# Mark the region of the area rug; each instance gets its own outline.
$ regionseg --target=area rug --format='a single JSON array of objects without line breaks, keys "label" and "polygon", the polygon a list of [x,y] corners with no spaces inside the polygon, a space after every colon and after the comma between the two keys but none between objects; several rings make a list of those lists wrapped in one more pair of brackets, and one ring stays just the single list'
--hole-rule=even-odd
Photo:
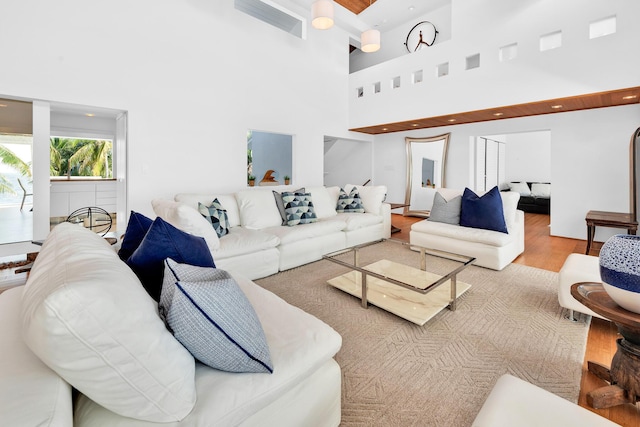
[{"label": "area rug", "polygon": [[[557,273],[525,266],[513,264],[499,272],[472,266],[459,274],[459,279],[472,285],[471,289],[460,298],[455,312],[446,309],[420,327],[376,307],[362,308],[359,299],[327,285],[326,281],[347,271],[344,267],[323,260],[255,281],[260,285],[327,323],[343,336],[343,346],[335,358],[342,370],[342,426],[470,426],[497,379],[504,373],[510,373],[573,402],[577,402],[589,323],[573,323],[565,319],[557,298]],[[362,262],[386,259],[418,265],[418,254],[404,246],[384,241],[361,254]],[[428,270],[441,274],[448,267],[446,262],[434,257],[428,257]]]}]

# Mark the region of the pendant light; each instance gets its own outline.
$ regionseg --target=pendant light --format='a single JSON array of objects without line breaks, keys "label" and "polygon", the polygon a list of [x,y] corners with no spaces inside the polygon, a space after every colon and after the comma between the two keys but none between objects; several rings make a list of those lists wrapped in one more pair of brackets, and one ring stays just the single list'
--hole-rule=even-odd
[{"label": "pendant light", "polygon": [[332,27],[334,23],[334,18],[333,2],[330,0],[316,0],[312,6],[312,26],[317,29],[323,30],[328,29]]},{"label": "pendant light", "polygon": [[380,31],[374,29],[370,29],[365,31],[361,35],[361,50],[366,53],[370,53],[378,51],[380,48],[380,39],[381,41]]}]

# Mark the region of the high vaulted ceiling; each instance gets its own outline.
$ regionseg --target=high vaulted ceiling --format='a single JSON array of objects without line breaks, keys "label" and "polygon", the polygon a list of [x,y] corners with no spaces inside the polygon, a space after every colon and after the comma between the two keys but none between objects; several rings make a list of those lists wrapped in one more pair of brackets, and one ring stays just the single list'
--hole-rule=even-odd
[{"label": "high vaulted ceiling", "polygon": [[[562,98],[539,101],[523,104],[503,106],[482,110],[461,112],[444,116],[417,118],[407,121],[374,125],[350,129],[352,131],[370,134],[379,134],[486,121],[556,113],[640,103],[640,87],[629,88]],[[333,0],[338,4],[357,15],[359,19],[372,27],[383,31],[387,31],[395,27],[412,22],[417,16],[421,16],[450,3],[450,0]]]}]

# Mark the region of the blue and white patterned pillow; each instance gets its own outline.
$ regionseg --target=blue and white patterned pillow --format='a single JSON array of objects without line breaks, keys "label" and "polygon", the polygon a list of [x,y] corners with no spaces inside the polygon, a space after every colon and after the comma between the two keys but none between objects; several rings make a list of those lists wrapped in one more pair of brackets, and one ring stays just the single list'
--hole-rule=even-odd
[{"label": "blue and white patterned pillow", "polygon": [[363,204],[358,191],[356,187],[353,187],[348,195],[341,187],[336,208],[336,212],[341,213],[364,213],[365,211]]},{"label": "blue and white patterned pillow", "polygon": [[227,212],[216,198],[212,202],[210,206],[206,206],[199,202],[198,205],[198,210],[203,217],[211,224],[219,238],[229,233],[229,229],[230,227]]},{"label": "blue and white patterned pillow", "polygon": [[313,204],[310,193],[294,192],[283,192],[282,197],[288,226],[292,226],[300,224],[308,224],[318,221]]},{"label": "blue and white patterned pillow", "polygon": [[213,368],[230,372],[244,372],[273,373],[273,367],[266,338],[260,322],[251,304],[233,278],[225,270],[197,267],[178,263],[168,258],[165,262],[165,275],[160,303],[160,311],[168,327],[180,343],[199,361]]}]

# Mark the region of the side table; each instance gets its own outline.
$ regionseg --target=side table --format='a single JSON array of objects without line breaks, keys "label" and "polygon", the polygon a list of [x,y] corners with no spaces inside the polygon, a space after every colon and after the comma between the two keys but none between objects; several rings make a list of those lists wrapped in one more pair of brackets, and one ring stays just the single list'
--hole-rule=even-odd
[{"label": "side table", "polygon": [[[410,205],[403,203],[390,203],[391,210],[392,210],[405,207]],[[392,224],[391,225],[391,232],[392,234],[398,232],[402,231],[401,230],[400,228],[396,227]]]},{"label": "side table", "polygon": [[632,214],[628,213],[623,213],[589,210],[585,218],[587,229],[587,246],[585,254],[589,255],[595,232],[596,226],[615,228],[622,228],[627,229],[628,234],[636,234],[638,226],[638,222],[632,218]]},{"label": "side table", "polygon": [[592,407],[597,409],[615,406],[626,403],[636,404],[640,395],[640,315],[626,310],[621,307],[609,297],[601,283],[582,282],[571,285],[571,295],[590,309],[615,323],[622,337],[617,340],[617,350],[611,362],[611,367],[607,368],[599,363],[588,361],[588,371],[611,384],[587,393],[587,403]]}]

